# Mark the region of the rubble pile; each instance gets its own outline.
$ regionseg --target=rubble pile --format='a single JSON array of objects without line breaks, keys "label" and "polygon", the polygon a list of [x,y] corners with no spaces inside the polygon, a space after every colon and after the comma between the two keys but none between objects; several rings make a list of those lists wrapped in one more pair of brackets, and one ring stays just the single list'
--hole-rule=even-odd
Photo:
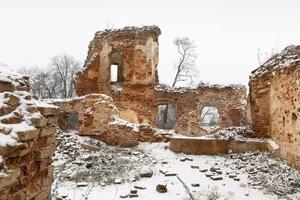
[{"label": "rubble pile", "polygon": [[235,127],[234,125],[234,127],[230,127],[222,129],[219,129],[213,132],[213,133],[206,136],[205,137],[218,139],[235,140],[242,140],[246,138],[252,138],[254,133],[250,126]]},{"label": "rubble pile", "polygon": [[131,181],[138,178],[138,171],[142,168],[140,167],[154,162],[154,159],[146,153],[139,149],[131,148],[132,149],[108,146],[104,143],[98,140],[92,139],[88,137],[82,137],[77,135],[75,131],[73,132],[60,132],[57,136],[57,149],[54,156],[55,174],[57,180],[62,181],[71,181],[80,182],[84,181],[88,182],[101,183],[101,185],[105,185],[113,183],[117,180],[121,182]]},{"label": "rubble pile", "polygon": [[276,194],[281,196],[285,196],[291,194],[300,193],[300,172],[293,168],[289,166],[284,162],[278,159],[272,158],[270,153],[266,152],[247,152],[249,153],[237,154],[231,154],[227,156],[231,159],[226,159],[225,165],[229,166],[234,171],[231,173],[237,173],[241,174],[244,173],[248,174],[249,179],[248,186],[260,189],[266,188],[267,192],[272,192]]}]

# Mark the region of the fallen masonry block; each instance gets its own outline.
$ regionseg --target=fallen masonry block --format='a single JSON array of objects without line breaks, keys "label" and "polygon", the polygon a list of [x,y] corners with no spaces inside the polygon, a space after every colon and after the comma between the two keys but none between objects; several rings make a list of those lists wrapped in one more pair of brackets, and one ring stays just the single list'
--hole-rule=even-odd
[{"label": "fallen masonry block", "polygon": [[130,190],[130,194],[137,194],[137,190]]},{"label": "fallen masonry block", "polygon": [[208,171],[208,169],[199,169],[199,171],[203,173]]},{"label": "fallen masonry block", "polygon": [[210,169],[211,172],[217,172],[215,171],[220,170],[220,167],[216,166],[212,166]]},{"label": "fallen masonry block", "polygon": [[173,176],[177,176],[177,173],[174,173],[169,172],[165,173],[165,176],[168,177]]},{"label": "fallen masonry block", "polygon": [[78,187],[84,187],[88,186],[88,183],[86,182],[79,182],[75,185]]},{"label": "fallen masonry block", "polygon": [[138,194],[129,194],[129,198],[134,198],[138,197]]},{"label": "fallen masonry block", "polygon": [[205,176],[208,177],[214,176],[214,174],[212,173],[206,173]]},{"label": "fallen masonry block", "polygon": [[144,190],[147,188],[145,187],[135,185],[134,187],[135,189]]},{"label": "fallen masonry block", "polygon": [[228,174],[229,178],[235,178],[236,176],[236,174],[229,174],[229,176]]},{"label": "fallen masonry block", "polygon": [[153,176],[153,172],[152,169],[151,169],[148,167],[143,167],[141,170],[139,176],[140,174],[140,178],[141,177],[151,178]]},{"label": "fallen masonry block", "polygon": [[215,175],[210,177],[212,180],[223,180],[223,177],[222,176],[218,176]]},{"label": "fallen masonry block", "polygon": [[158,184],[156,187],[156,191],[160,193],[166,193],[167,191],[167,186],[166,185]]}]

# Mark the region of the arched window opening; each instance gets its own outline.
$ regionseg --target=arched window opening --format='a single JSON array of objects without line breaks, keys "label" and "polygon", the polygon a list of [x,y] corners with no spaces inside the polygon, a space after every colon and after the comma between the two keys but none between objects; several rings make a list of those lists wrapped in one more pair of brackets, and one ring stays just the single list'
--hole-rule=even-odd
[{"label": "arched window opening", "polygon": [[202,109],[201,116],[200,121],[201,119],[201,125],[204,127],[217,127],[219,124],[219,113],[217,108],[211,106],[207,106]]}]

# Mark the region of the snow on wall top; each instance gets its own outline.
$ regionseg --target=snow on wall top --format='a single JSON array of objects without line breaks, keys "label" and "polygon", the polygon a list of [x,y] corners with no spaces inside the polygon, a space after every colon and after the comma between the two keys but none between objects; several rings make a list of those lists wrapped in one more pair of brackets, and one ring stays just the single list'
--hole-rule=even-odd
[{"label": "snow on wall top", "polygon": [[274,55],[261,66],[255,70],[251,72],[250,80],[251,79],[263,76],[272,72],[272,75],[276,75],[276,72],[278,72],[283,69],[290,67],[296,66],[300,66],[300,45],[291,45],[287,47],[282,51],[283,52]]},{"label": "snow on wall top", "polygon": [[0,66],[0,92],[2,92],[5,90],[22,90],[29,91],[29,77],[26,76],[18,73],[14,72],[6,67]]},{"label": "snow on wall top", "polygon": [[150,36],[152,36],[155,41],[156,41],[158,37],[161,33],[161,31],[159,27],[155,25],[150,25],[152,26],[145,26],[139,27],[131,26],[127,26],[123,28],[119,29],[106,29],[103,31],[97,31],[94,36],[94,39],[90,42],[87,57],[85,61],[84,66],[77,74],[83,73],[86,67],[90,65],[99,57],[99,52],[94,49],[100,48],[96,45],[96,41],[107,40],[116,41],[120,40],[122,44],[129,44],[134,43],[135,39],[139,37]]},{"label": "snow on wall top", "polygon": [[[0,88],[1,88],[0,95],[0,148],[10,147],[22,145],[19,140],[18,133],[19,132],[33,131],[37,129],[32,125],[32,119],[37,119],[44,118],[38,110],[38,107],[56,107],[52,105],[47,104],[35,99],[28,91],[24,91],[24,89],[29,90],[28,77],[12,71],[8,69],[0,67]],[[5,87],[8,85],[12,85],[12,87]],[[2,81],[3,85],[1,85]]]},{"label": "snow on wall top", "polygon": [[212,84],[212,85],[204,83],[202,83],[197,86],[193,87],[171,87],[167,85],[161,84],[157,85],[155,88],[156,91],[159,91],[173,93],[182,93],[189,92],[193,90],[203,89],[207,89],[224,90],[228,89],[231,90],[245,90],[246,92],[246,86],[239,84],[222,85],[220,84]]},{"label": "snow on wall top", "polygon": [[[95,33],[95,38],[100,38],[117,35],[126,35],[133,34],[138,35],[151,34],[155,33],[157,36],[161,34],[161,31],[159,27],[155,25],[150,25],[152,26],[145,26],[139,27],[131,26],[127,26],[121,29],[107,29],[104,31],[99,31]],[[133,39],[135,38],[130,38]]]}]

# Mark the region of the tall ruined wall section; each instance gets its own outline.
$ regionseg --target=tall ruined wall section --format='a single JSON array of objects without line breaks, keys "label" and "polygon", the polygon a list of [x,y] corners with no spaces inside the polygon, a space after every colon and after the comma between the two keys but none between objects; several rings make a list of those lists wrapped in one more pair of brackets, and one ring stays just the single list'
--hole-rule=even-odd
[{"label": "tall ruined wall section", "polygon": [[101,31],[96,33],[94,38],[89,45],[89,50],[83,71],[78,73],[76,79],[76,91],[79,96],[92,93],[101,93],[110,94],[114,88],[111,82],[111,65],[118,65],[119,71],[118,79],[122,86],[125,87],[132,85],[150,85],[158,82],[157,70],[156,67],[158,63],[158,37],[161,33],[159,28],[156,26],[145,26],[140,28],[136,27],[126,27],[122,29]]},{"label": "tall ruined wall section", "polygon": [[300,88],[300,46],[289,46],[280,53],[274,56],[258,69],[252,72],[249,85],[250,87],[250,98],[252,118],[254,127],[258,136],[270,137],[276,141],[280,146],[279,153],[282,158],[288,161],[288,163],[299,168],[300,168]]},{"label": "tall ruined wall section", "polygon": [[177,132],[188,135],[201,135],[205,133],[201,127],[201,112],[204,107],[213,107],[217,108],[220,116],[219,126],[223,128],[233,126],[242,126],[247,124],[246,107],[246,96],[247,90],[245,86],[239,85],[231,85],[227,86],[215,85],[201,85],[194,89],[183,88],[173,89],[165,87],[156,87],[156,105],[163,104],[170,104],[176,108],[176,113],[177,117],[175,129]]},{"label": "tall ruined wall section", "polygon": [[51,187],[53,180],[52,156],[55,149],[55,138],[57,119],[57,107],[48,105],[37,100],[29,93],[29,83],[28,78],[16,73],[11,72],[6,69],[0,68],[0,159],[0,199],[7,200],[24,199],[29,200],[33,199],[38,200],[46,200],[51,198]]},{"label": "tall ruined wall section", "polygon": [[[154,89],[154,85],[158,83],[157,69],[159,48],[158,47],[158,37],[162,31],[156,26],[146,26],[142,27],[126,27],[122,29],[101,31],[96,33],[94,39],[91,41],[88,54],[83,71],[77,74],[75,87],[78,95],[82,95],[94,93],[102,93],[110,96],[113,98],[123,117],[126,117],[130,122],[155,124]],[[118,82],[114,84],[111,80],[111,65],[118,65]]]}]

